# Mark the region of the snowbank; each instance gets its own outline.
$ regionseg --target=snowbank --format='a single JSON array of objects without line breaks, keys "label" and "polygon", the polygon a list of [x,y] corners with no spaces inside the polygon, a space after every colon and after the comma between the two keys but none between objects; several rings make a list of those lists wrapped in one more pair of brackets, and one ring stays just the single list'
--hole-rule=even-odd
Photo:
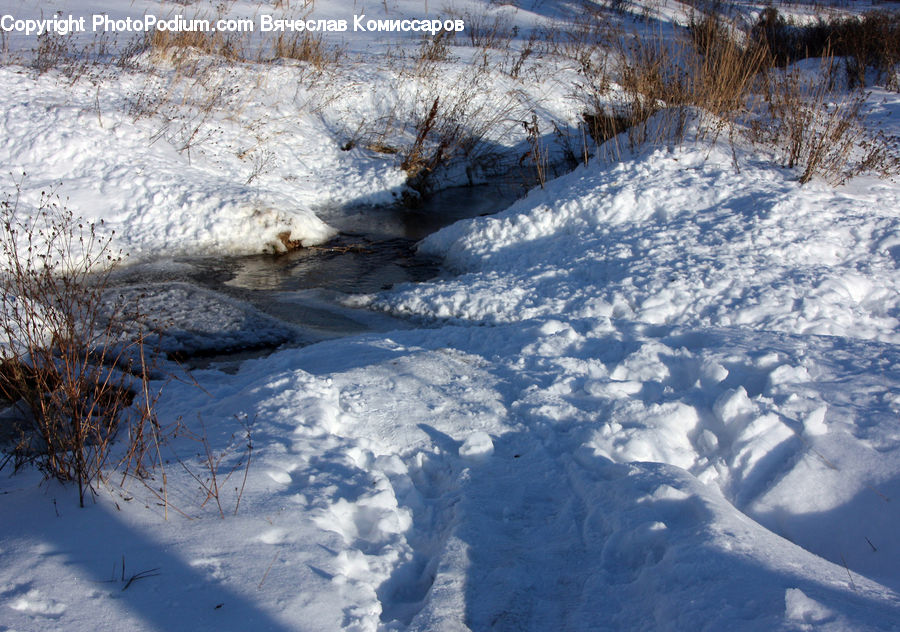
[{"label": "snowbank", "polygon": [[650,149],[609,169],[599,163],[577,169],[498,215],[456,224],[424,240],[419,251],[440,258],[461,276],[446,282],[407,289],[377,298],[376,306],[398,313],[463,322],[507,322],[564,314],[576,317],[627,319],[650,324],[724,327],[736,325],[782,332],[843,336],[897,342],[897,315],[900,311],[900,279],[896,274],[896,244],[900,242],[900,195],[894,183],[860,178],[837,190],[817,181],[801,188],[789,172],[757,163],[743,151],[738,171],[728,148],[687,147]]},{"label": "snowbank", "polygon": [[[59,102],[62,77],[46,75],[34,79],[13,67],[0,68],[0,82],[9,87],[0,98],[4,141],[0,147],[0,160],[8,169],[5,191],[11,194],[15,180],[21,183],[23,193],[19,202],[22,212],[39,204],[41,191],[56,191],[62,204],[77,215],[93,221],[103,220],[107,230],[116,231],[116,244],[138,259],[155,255],[161,251],[233,254],[283,250],[286,239],[308,246],[327,240],[335,233],[310,210],[299,206],[282,194],[259,191],[209,170],[186,150],[178,152],[176,139],[158,140],[158,134],[169,130],[187,143],[196,141],[200,146],[202,138],[189,138],[192,131],[207,137],[211,132],[196,121],[197,129],[191,128],[191,121],[173,121],[170,128],[154,129],[151,121],[135,120],[120,109],[100,110],[91,103],[102,94],[83,81],[66,87],[67,100]],[[105,84],[104,102],[126,98],[134,78],[126,76],[111,85]]]}]

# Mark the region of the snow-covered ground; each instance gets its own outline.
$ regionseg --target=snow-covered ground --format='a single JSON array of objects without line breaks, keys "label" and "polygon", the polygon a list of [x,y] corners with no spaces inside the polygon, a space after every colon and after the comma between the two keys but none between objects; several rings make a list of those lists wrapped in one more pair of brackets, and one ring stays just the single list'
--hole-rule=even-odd
[{"label": "snow-covered ground", "polygon": [[[637,147],[613,163],[593,159],[493,216],[461,221],[423,240],[420,252],[443,260],[448,274],[433,281],[342,299],[346,307],[367,308],[410,320],[416,328],[336,339],[243,362],[234,373],[209,368],[163,381],[156,411],[168,438],[159,448],[164,463],[146,483],[112,476],[86,508],[77,508],[77,493],[28,470],[0,477],[0,630],[420,630],[896,630],[900,625],[900,321],[900,184],[863,174],[836,188],[818,178],[805,185],[752,145],[697,142],[689,132],[684,144]],[[78,213],[105,220],[135,257],[278,248],[282,231],[311,244],[332,234],[314,211],[323,202],[387,201],[403,192],[405,176],[394,158],[344,144],[353,137],[352,117],[383,123],[407,97],[429,105],[422,79],[393,71],[371,54],[398,43],[383,34],[347,40],[355,58],[321,72],[290,63],[209,67],[202,86],[221,102],[200,120],[182,80],[151,59],[87,82],[13,66],[0,67],[0,162],[22,186],[22,212],[36,205],[40,188],[54,187]],[[529,146],[521,122],[536,111],[542,126],[580,114],[569,80],[578,72],[559,60],[527,88],[499,69],[474,74],[465,61],[447,62],[444,87],[468,108],[483,98],[511,117],[485,135],[483,153],[515,164]],[[163,344],[187,350],[215,347],[221,321],[223,346],[291,338],[290,327],[237,301],[179,282],[154,293],[176,325]],[[472,1],[457,10],[504,11],[521,27],[563,19],[563,3],[535,2],[520,9]],[[900,132],[900,95],[873,86],[867,101],[870,125],[891,135]],[[159,82],[176,95],[151,114],[137,114],[131,105]],[[671,0],[636,13],[682,19],[687,8]],[[317,1],[324,16],[366,11]],[[412,2],[387,4],[405,16],[425,13]],[[390,137],[401,143],[411,131],[398,122]],[[467,178],[461,166],[444,174],[447,182]],[[220,493],[209,497],[211,459]],[[473,74],[484,93],[464,93]],[[218,88],[253,83],[246,92]],[[155,3],[120,10],[139,14]]]}]

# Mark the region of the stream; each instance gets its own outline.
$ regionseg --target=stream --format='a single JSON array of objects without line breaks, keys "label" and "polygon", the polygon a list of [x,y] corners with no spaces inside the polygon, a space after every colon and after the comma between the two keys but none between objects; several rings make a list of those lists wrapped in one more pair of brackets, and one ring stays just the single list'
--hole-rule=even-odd
[{"label": "stream", "polygon": [[137,264],[119,271],[112,280],[116,290],[140,294],[142,310],[163,324],[162,349],[191,368],[237,363],[287,345],[298,346],[343,336],[410,328],[413,324],[379,312],[346,306],[347,295],[376,293],[399,283],[427,281],[441,274],[440,263],[417,255],[415,246],[422,238],[458,220],[494,213],[508,206],[523,190],[510,186],[482,185],[447,189],[434,194],[415,210],[399,206],[320,207],[315,213],[339,231],[339,235],[325,245],[274,255],[176,257]]}]

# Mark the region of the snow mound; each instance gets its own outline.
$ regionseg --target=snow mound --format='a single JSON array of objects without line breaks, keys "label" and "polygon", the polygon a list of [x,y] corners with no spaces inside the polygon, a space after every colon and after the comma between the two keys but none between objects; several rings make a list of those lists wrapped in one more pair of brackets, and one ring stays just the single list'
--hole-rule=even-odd
[{"label": "snow mound", "polygon": [[[58,103],[61,78],[50,74],[33,78],[10,66],[0,68],[0,83],[9,87],[0,98],[4,115],[0,122],[4,141],[0,146],[0,161],[8,168],[6,176],[21,180],[22,193],[19,202],[24,211],[39,204],[41,191],[55,191],[68,209],[90,221],[104,220],[104,230],[116,232],[115,244],[136,258],[183,252],[233,254],[284,251],[286,243],[306,246],[322,243],[336,232],[281,187],[262,189],[217,163],[222,158],[204,154],[204,143],[214,142],[228,127],[227,121],[201,119],[197,113],[180,112],[185,119],[161,120],[131,116],[120,102],[152,88],[137,77],[125,74],[104,83],[105,93],[83,81],[67,86],[67,101]],[[2,185],[6,192],[14,190],[9,180]]]},{"label": "snow mound", "polygon": [[461,277],[382,295],[373,304],[396,313],[457,322],[508,322],[565,314],[575,317],[623,318],[656,325],[715,326],[735,325],[792,333],[846,336],[885,341],[899,341],[900,285],[894,257],[885,245],[900,234],[900,192],[886,182],[857,179],[841,190],[816,182],[801,187],[784,172],[755,164],[750,156],[741,154],[742,171],[737,171],[726,148],[649,149],[610,168],[596,162],[560,178],[544,190],[534,191],[497,216],[459,222],[422,241],[419,252],[440,258]]}]

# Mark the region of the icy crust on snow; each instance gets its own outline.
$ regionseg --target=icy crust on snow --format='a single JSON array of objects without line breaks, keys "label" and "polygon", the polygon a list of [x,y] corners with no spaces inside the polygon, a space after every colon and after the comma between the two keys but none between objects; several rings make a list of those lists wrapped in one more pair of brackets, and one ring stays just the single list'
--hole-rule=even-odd
[{"label": "icy crust on snow", "polygon": [[[275,346],[285,342],[298,339],[298,332],[283,322],[260,311],[247,304],[188,283],[170,282],[115,287],[107,292],[111,304],[118,299],[125,306],[136,305],[142,315],[135,324],[142,327],[147,347],[170,353],[196,354],[221,352]],[[134,337],[139,333],[135,326],[127,335]]]},{"label": "icy crust on snow", "polygon": [[460,222],[429,237],[419,246],[422,253],[440,257],[460,277],[379,296],[376,306],[403,314],[468,322],[505,322],[562,314],[578,317],[624,318],[648,323],[699,326],[743,326],[794,333],[837,335],[895,342],[899,340],[897,315],[900,311],[900,277],[896,273],[900,244],[900,193],[892,183],[861,178],[838,190],[817,181],[800,188],[790,173],[756,163],[743,154],[738,172],[727,148],[659,149],[646,152],[608,168],[596,163],[562,177],[542,191],[535,191],[497,216]]}]

